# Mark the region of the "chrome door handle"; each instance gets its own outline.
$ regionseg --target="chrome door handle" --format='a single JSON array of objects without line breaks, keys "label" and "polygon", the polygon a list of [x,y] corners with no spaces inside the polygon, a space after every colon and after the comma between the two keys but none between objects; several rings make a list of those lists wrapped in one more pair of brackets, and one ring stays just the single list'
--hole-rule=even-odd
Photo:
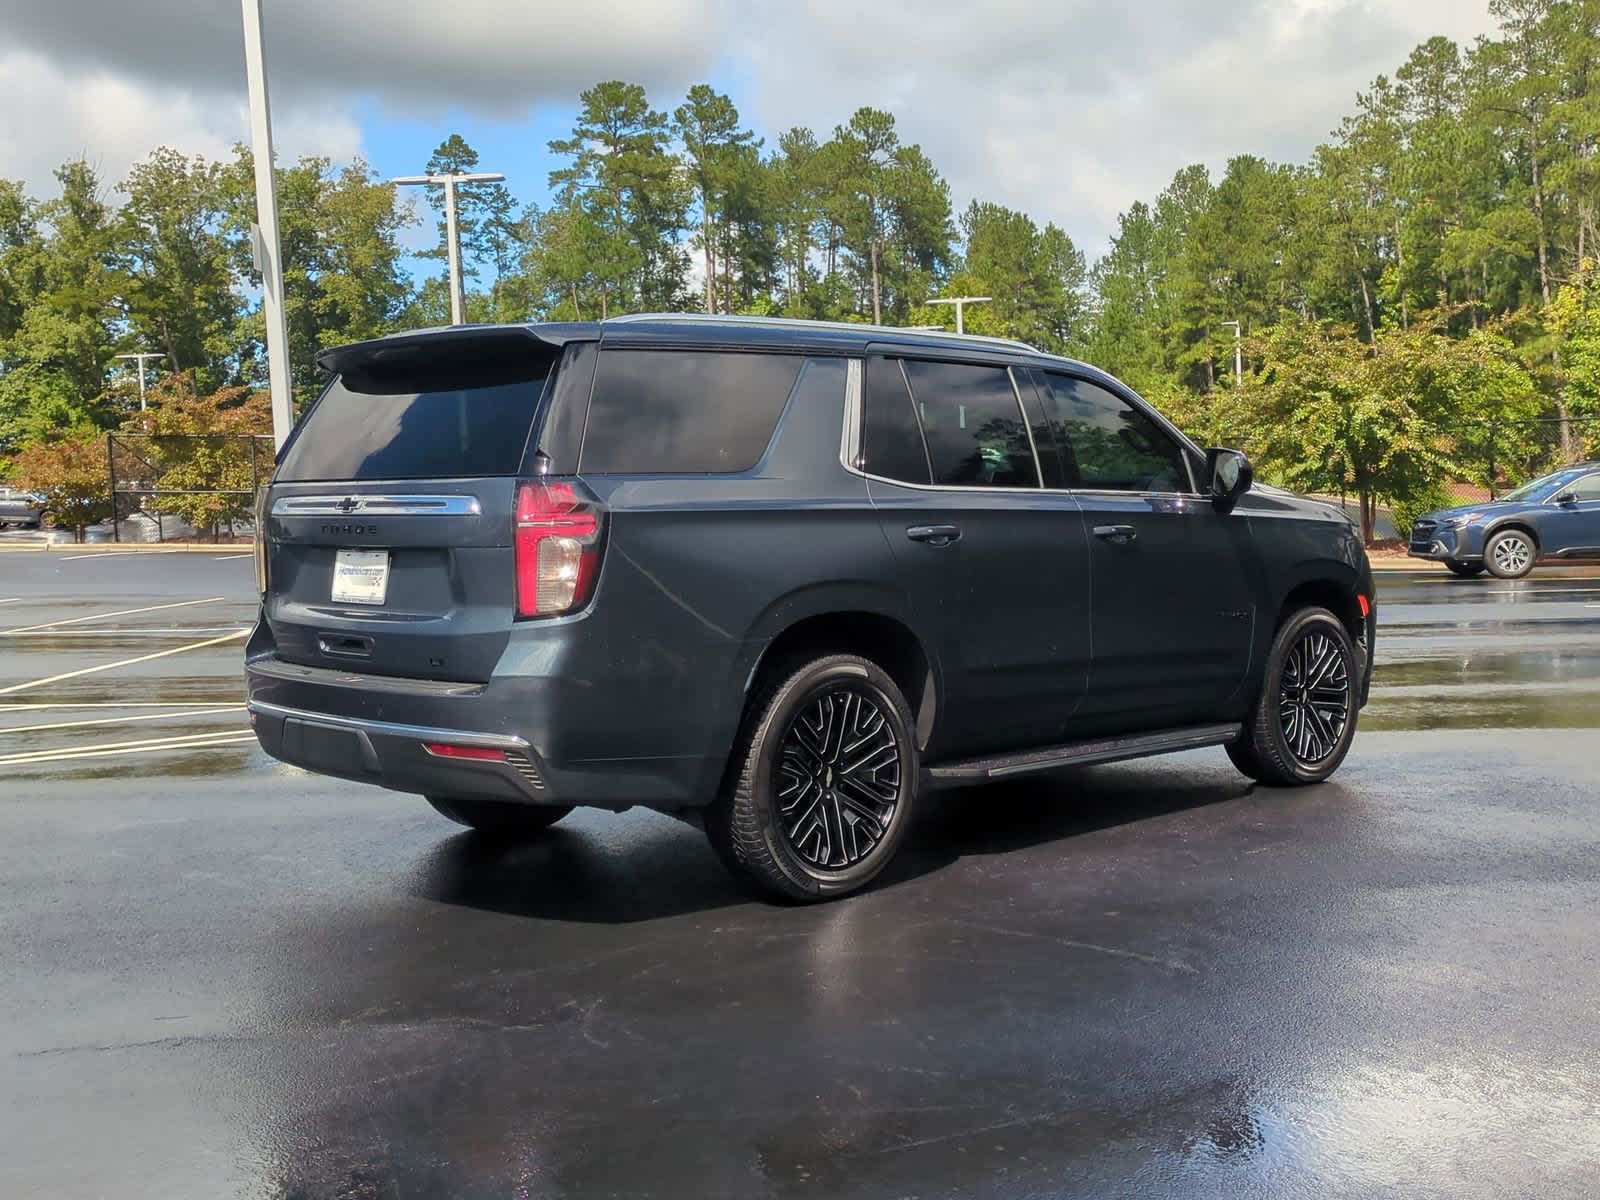
[{"label": "chrome door handle", "polygon": [[960,528],[956,525],[944,524],[942,525],[931,525],[911,526],[906,529],[906,536],[911,540],[926,543],[933,546],[947,546],[959,540],[961,536]]},{"label": "chrome door handle", "polygon": [[1095,537],[1117,544],[1126,544],[1135,541],[1138,535],[1135,527],[1130,525],[1103,525],[1094,527],[1093,532]]}]

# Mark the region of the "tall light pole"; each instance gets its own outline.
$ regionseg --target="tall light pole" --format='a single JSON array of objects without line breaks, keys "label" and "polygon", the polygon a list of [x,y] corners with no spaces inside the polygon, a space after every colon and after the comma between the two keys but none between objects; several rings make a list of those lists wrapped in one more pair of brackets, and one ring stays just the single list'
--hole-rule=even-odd
[{"label": "tall light pole", "polygon": [[162,359],[166,357],[165,353],[153,352],[139,352],[134,353],[119,354],[114,357],[120,360],[136,360],[138,368],[140,408],[141,412],[146,411],[145,361],[152,359]]},{"label": "tall light pole", "polygon": [[269,105],[264,59],[260,0],[242,0],[243,24],[257,212],[257,220],[251,231],[256,270],[262,275],[263,306],[275,447],[281,450],[294,425],[287,332],[283,299],[283,282]]},{"label": "tall light pole", "polygon": [[956,315],[956,331],[958,335],[964,333],[964,306],[969,303],[991,302],[992,297],[986,296],[965,296],[952,298],[928,300],[928,305],[954,305]]},{"label": "tall light pole", "polygon": [[1236,387],[1242,387],[1242,326],[1240,321],[1234,320],[1221,322],[1222,327],[1231,327],[1235,334],[1235,350],[1234,359],[1236,383]]},{"label": "tall light pole", "polygon": [[444,186],[447,229],[447,246],[452,324],[464,324],[464,290],[461,267],[456,204],[456,186],[467,183],[504,181],[505,175],[498,173],[449,173],[401,177],[390,180],[393,185],[440,185]]}]

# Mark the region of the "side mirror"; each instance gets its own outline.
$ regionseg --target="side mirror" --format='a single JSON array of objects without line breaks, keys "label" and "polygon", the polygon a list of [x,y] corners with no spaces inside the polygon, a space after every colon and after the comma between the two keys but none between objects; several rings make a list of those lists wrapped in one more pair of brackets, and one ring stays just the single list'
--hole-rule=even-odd
[{"label": "side mirror", "polygon": [[1577,495],[1571,491],[1566,491],[1559,494],[1555,497],[1555,501],[1558,505],[1567,506],[1573,506],[1577,504]]},{"label": "side mirror", "polygon": [[1251,488],[1253,481],[1253,470],[1246,456],[1240,451],[1224,448],[1211,448],[1206,451],[1206,488],[1217,511],[1227,513],[1232,510],[1241,496]]}]

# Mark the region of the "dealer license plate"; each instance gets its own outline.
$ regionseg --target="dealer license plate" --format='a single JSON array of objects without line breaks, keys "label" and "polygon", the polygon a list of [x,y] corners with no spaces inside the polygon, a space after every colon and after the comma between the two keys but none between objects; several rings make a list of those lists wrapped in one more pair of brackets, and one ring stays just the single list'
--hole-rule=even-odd
[{"label": "dealer license plate", "polygon": [[332,583],[331,598],[333,602],[369,605],[382,605],[385,600],[389,574],[390,556],[387,550],[339,550],[336,554]]}]

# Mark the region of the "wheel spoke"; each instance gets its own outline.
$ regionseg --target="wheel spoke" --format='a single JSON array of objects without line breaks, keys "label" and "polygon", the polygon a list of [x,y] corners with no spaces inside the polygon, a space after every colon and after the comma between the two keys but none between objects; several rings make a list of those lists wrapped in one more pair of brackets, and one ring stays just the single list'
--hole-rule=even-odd
[{"label": "wheel spoke", "polygon": [[823,870],[843,870],[871,854],[888,833],[899,809],[905,784],[900,767],[901,746],[894,725],[877,697],[848,683],[833,687],[810,701],[792,721],[781,742],[773,785],[780,818],[779,828],[791,850],[809,866]]},{"label": "wheel spoke", "polygon": [[1338,638],[1312,629],[1301,636],[1284,656],[1278,688],[1280,727],[1286,749],[1305,767],[1312,767],[1328,758],[1338,747],[1347,729],[1354,697],[1347,653]]}]

